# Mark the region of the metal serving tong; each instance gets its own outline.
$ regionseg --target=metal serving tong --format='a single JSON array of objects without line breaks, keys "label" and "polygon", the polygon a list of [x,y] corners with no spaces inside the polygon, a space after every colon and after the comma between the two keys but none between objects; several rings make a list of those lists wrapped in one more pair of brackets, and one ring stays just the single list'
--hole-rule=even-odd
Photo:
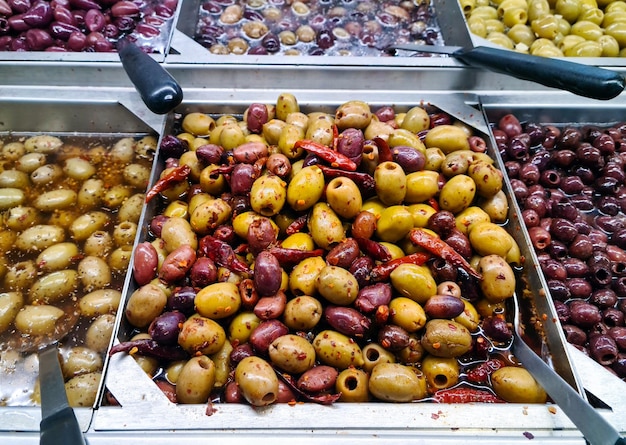
[{"label": "metal serving tong", "polygon": [[485,46],[478,46],[470,49],[459,46],[443,46],[408,44],[395,44],[386,48],[389,52],[397,54],[397,50],[431,53],[446,54],[460,61],[469,66],[477,67],[522,79],[532,81],[543,85],[568,91],[578,95],[595,99],[608,100],[618,96],[626,86],[625,78],[615,71],[554,58],[536,56],[520,53],[513,51]]},{"label": "metal serving tong", "polygon": [[576,426],[591,445],[626,445],[626,439],[620,436],[619,432],[597,411],[585,400],[557,373],[534,352],[523,339],[523,323],[518,293],[515,293],[513,298],[514,320],[514,337],[512,349],[515,356],[544,389],[553,400]]}]

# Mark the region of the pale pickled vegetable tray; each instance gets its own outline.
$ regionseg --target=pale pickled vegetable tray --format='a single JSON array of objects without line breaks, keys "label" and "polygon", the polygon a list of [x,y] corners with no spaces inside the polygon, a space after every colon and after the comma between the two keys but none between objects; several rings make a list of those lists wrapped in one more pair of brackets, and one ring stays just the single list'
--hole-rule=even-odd
[{"label": "pale pickled vegetable tray", "polygon": [[[150,201],[140,223],[141,231],[123,316],[109,362],[105,393],[92,425],[96,431],[186,430],[265,429],[273,418],[273,428],[359,431],[363,429],[401,430],[404,438],[428,430],[441,434],[456,428],[504,429],[509,434],[552,435],[555,429],[576,433],[561,412],[537,388],[532,399],[519,399],[516,392],[498,386],[496,373],[525,373],[508,350],[510,335],[503,301],[526,288],[524,303],[536,306],[539,331],[535,346],[574,387],[580,388],[553,308],[539,291],[540,281],[525,238],[515,203],[507,199],[509,184],[493,165],[500,165],[480,110],[455,95],[416,96],[388,103],[389,98],[346,92],[326,102],[318,95],[267,92],[223,102],[216,97],[186,101],[169,117],[161,140]],[[443,249],[437,227],[427,224],[435,206],[447,208],[463,225],[482,222],[486,234],[493,229],[507,245],[483,245],[480,263]],[[480,290],[459,310],[449,296],[481,273],[488,277],[493,264],[510,272],[508,286]],[[491,177],[475,200],[471,176],[452,173],[464,163],[442,153],[457,142]],[[409,186],[402,197],[395,196],[401,187],[376,190],[374,181],[383,171],[396,173],[401,161]],[[437,163],[446,182],[466,181],[467,186],[434,198],[440,179]],[[322,147],[334,141],[332,123],[338,124],[338,142],[347,155],[338,158]],[[349,151],[359,133],[370,141],[358,161]],[[460,251],[467,236],[458,227],[446,239]],[[401,115],[414,132],[392,129]],[[340,207],[347,196],[361,201],[361,207]],[[411,158],[410,143],[424,149],[424,157]],[[308,134],[300,126],[312,116],[318,121]],[[271,156],[259,133],[274,142]],[[451,137],[432,142],[444,128]],[[323,188],[327,180],[343,193]],[[392,158],[379,168],[379,156]],[[259,379],[263,384],[248,384],[248,378]],[[445,125],[432,131],[429,122]],[[374,225],[369,213],[380,213]],[[425,142],[410,137],[421,132]],[[451,341],[449,328],[460,336]],[[394,142],[392,132],[403,138]]]}]

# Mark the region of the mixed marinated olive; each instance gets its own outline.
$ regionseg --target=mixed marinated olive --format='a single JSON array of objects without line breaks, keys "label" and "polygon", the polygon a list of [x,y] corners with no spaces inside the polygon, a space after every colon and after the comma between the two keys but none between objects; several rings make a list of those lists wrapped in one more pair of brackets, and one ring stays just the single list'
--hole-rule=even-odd
[{"label": "mixed marinated olive", "polygon": [[62,365],[69,401],[74,406],[92,406],[95,401],[106,352],[108,348],[134,243],[157,142],[155,136],[112,138],[65,136],[41,134],[30,136],[4,136],[0,142],[0,209],[1,213],[0,257],[0,406],[25,406],[39,403],[37,353],[37,345],[68,333],[60,342]]},{"label": "mixed marinated olive", "polygon": [[539,56],[554,57],[622,57],[626,54],[626,2],[618,0],[458,0],[466,18],[469,29],[474,34],[506,48]]},{"label": "mixed marinated olive", "polygon": [[201,3],[194,39],[215,54],[250,55],[315,55],[384,56],[386,47],[392,43],[409,42],[428,44],[442,43],[441,34],[435,20],[434,11],[429,1],[403,0],[390,2],[341,0],[244,0],[208,0]]},{"label": "mixed marinated olive", "polygon": [[521,207],[524,221],[535,249],[568,342],[578,347],[619,377],[626,378],[626,326],[624,321],[626,313],[626,280],[624,276],[626,220],[624,216],[626,205],[624,180],[625,174],[626,125],[618,123],[601,127],[593,125],[545,125],[533,122],[520,123],[516,115],[508,114],[500,119],[493,130],[511,180],[512,190]]},{"label": "mixed marinated olive", "polygon": [[511,329],[506,319],[505,302],[515,292],[515,270],[522,262],[518,246],[505,227],[509,205],[502,189],[503,176],[486,152],[486,142],[468,126],[433,107],[417,106],[400,111],[386,106],[373,110],[365,101],[348,101],[334,109],[303,111],[293,94],[283,93],[274,104],[251,103],[242,116],[212,115],[197,110],[178,117],[171,133],[161,139],[159,156],[164,170],[147,195],[150,207],[147,236],[136,248],[133,258],[134,283],[125,308],[126,321],[134,328],[109,353],[130,352],[173,401],[183,403],[228,402],[262,406],[277,402],[311,401],[316,403],[381,401],[404,402],[423,400],[442,402],[543,402],[547,395],[510,354]]}]

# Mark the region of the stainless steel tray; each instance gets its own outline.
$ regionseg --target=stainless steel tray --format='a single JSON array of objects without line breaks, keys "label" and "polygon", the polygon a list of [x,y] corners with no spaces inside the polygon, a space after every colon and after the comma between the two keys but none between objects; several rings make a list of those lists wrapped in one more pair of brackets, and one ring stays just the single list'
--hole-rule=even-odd
[{"label": "stainless steel tray", "polygon": [[[133,137],[147,135],[157,135],[161,128],[163,122],[146,122],[117,101],[125,95],[111,92],[107,95],[91,95],[79,89],[67,94],[66,98],[58,99],[58,92],[49,97],[42,91],[26,94],[13,91],[14,95],[4,94],[0,97],[0,134],[52,134],[63,136]],[[1,406],[0,411],[0,431],[39,431],[39,423],[41,419],[40,407]],[[75,409],[81,428],[86,432],[91,422],[94,406]],[[128,103],[135,103],[132,97]],[[104,380],[100,381],[100,391]]]},{"label": "stainless steel tray", "polygon": [[[575,427],[557,407],[542,404],[534,405],[508,404],[495,406],[487,404],[452,405],[424,403],[400,404],[376,403],[351,404],[339,403],[329,407],[310,404],[299,404],[295,406],[277,405],[254,409],[248,405],[214,404],[215,412],[208,414],[206,405],[175,405],[170,402],[131,357],[125,354],[116,354],[109,359],[105,385],[120,403],[122,407],[101,405],[95,413],[92,426],[94,433],[119,434],[143,431],[184,431],[191,441],[198,429],[219,438],[225,431],[235,432],[233,439],[264,433],[305,436],[311,433],[338,435],[349,441],[374,435],[400,441],[418,437],[426,442],[475,434],[499,440],[517,440],[526,433],[538,438],[556,437],[576,441],[581,439]],[[456,94],[416,93],[401,96],[391,93],[365,92],[297,91],[296,96],[303,110],[332,108],[349,99],[364,100],[373,106],[393,103],[394,107],[407,108],[420,103],[437,106],[475,128],[477,132],[488,138],[488,128],[478,106],[477,97]],[[195,91],[174,111],[182,113],[197,111],[216,113],[242,113],[250,102],[273,102],[280,92],[274,91]],[[547,349],[558,372],[578,390],[582,390],[566,349],[558,323],[546,323],[545,328]],[[538,309],[545,312],[549,319],[555,319],[553,309],[542,300],[536,266],[530,261],[525,264],[523,274],[528,277]],[[519,230],[519,210],[513,204],[510,209],[510,229],[526,255],[529,244],[523,231]],[[118,339],[123,342],[130,336],[130,328],[122,318],[119,325]],[[142,218],[145,237],[147,223],[156,210],[148,205]],[[130,281],[126,295],[130,295],[136,285]],[[165,128],[166,133],[172,123],[170,119]]]}]

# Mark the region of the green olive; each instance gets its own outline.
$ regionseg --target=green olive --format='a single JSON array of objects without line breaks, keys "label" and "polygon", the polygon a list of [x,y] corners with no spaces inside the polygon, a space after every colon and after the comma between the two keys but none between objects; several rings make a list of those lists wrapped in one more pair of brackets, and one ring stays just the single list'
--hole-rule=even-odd
[{"label": "green olive", "polygon": [[276,118],[283,121],[286,121],[289,114],[299,112],[300,108],[298,102],[296,98],[293,94],[289,93],[282,93],[278,96],[275,108]]},{"label": "green olive", "polygon": [[427,112],[421,107],[414,107],[408,110],[402,122],[401,127],[402,128],[416,134],[424,130],[429,129],[430,125],[430,118]]},{"label": "green olive", "polygon": [[470,232],[473,226],[481,222],[491,222],[490,216],[481,208],[477,206],[471,206],[456,215],[456,226],[459,231],[466,235]]},{"label": "green olive", "polygon": [[288,328],[295,330],[306,331],[315,327],[321,319],[323,308],[319,300],[311,296],[303,295],[291,299],[287,303],[283,315],[283,321]]},{"label": "green olive", "polygon": [[241,304],[241,299],[238,287],[235,284],[226,282],[227,283],[213,283],[201,289],[195,297],[194,302],[196,310],[200,315],[213,319],[221,319],[237,313]]},{"label": "green olive", "polygon": [[444,154],[447,154],[459,150],[470,150],[468,138],[464,130],[454,125],[438,125],[428,131],[423,142],[427,148],[434,147],[440,148]]},{"label": "green olive", "polygon": [[369,389],[372,395],[380,400],[388,402],[407,402],[424,398],[427,394],[427,390],[426,381],[421,371],[411,367],[396,363],[381,363],[373,368],[369,380]]},{"label": "green olive", "polygon": [[432,275],[429,268],[425,266],[420,266],[413,264],[400,264],[390,275],[391,283],[393,287],[398,293],[415,301],[420,304],[424,304],[430,297],[436,294],[437,290],[437,284]]},{"label": "green olive", "polygon": [[504,191],[500,190],[498,193],[488,198],[481,200],[480,206],[487,214],[492,222],[499,223],[505,223],[508,217],[509,205],[507,197]]},{"label": "green olive", "polygon": [[241,360],[238,364],[235,370],[235,381],[240,389],[244,398],[253,406],[265,406],[275,402],[278,396],[279,391],[278,378],[275,371],[267,361],[257,356],[250,356]]},{"label": "green olive", "polygon": [[519,367],[507,366],[494,371],[491,377],[492,386],[497,395],[508,402],[515,403],[535,403],[544,404],[547,399],[547,395],[545,391],[526,369]]},{"label": "green olive", "polygon": [[477,330],[480,322],[480,317],[475,307],[467,300],[463,299],[464,307],[464,311],[459,315],[452,320],[466,327],[469,331],[474,332]]},{"label": "green olive", "polygon": [[296,265],[289,276],[289,289],[294,295],[299,296],[307,295],[309,296],[314,295],[317,289],[317,278],[322,269],[326,266],[325,260],[321,257],[311,257],[303,260]]},{"label": "green olive", "polygon": [[367,372],[370,373],[375,366],[380,363],[394,363],[396,362],[394,354],[390,351],[387,350],[377,343],[368,343],[362,350],[364,361],[363,369]]},{"label": "green olive", "polygon": [[546,14],[536,19],[531,21],[531,28],[535,33],[537,37],[552,40],[557,36],[559,26],[556,17],[552,14]]},{"label": "green olive", "polygon": [[566,20],[570,23],[575,23],[579,17],[582,11],[582,6],[580,0],[556,0],[555,12],[559,14]]},{"label": "green olive", "polygon": [[529,23],[537,19],[550,13],[550,5],[547,0],[530,0],[528,4],[528,17]]},{"label": "green olive", "polygon": [[220,198],[210,199],[198,205],[190,216],[189,221],[191,226],[196,233],[203,235],[208,233],[217,227],[227,222],[231,218],[232,209],[227,202]]},{"label": "green olive", "polygon": [[261,319],[256,316],[253,312],[239,312],[231,321],[228,328],[230,342],[246,343],[248,340],[253,330],[261,323]]},{"label": "green olive", "polygon": [[440,169],[444,159],[445,159],[445,155],[440,148],[436,147],[431,147],[426,149],[425,153],[426,161],[424,166],[424,170],[428,170],[438,172]]},{"label": "green olive", "polygon": [[512,246],[512,240],[508,233],[503,227],[491,222],[480,222],[473,225],[468,235],[471,245],[475,252],[482,256],[494,254],[505,257]]},{"label": "green olive", "polygon": [[298,171],[291,179],[287,188],[287,196],[286,194],[287,203],[296,211],[302,211],[308,209],[320,200],[324,190],[325,184],[324,175],[321,169],[317,165],[305,167]]},{"label": "green olive", "polygon": [[421,203],[435,196],[439,191],[439,174],[437,171],[427,170],[420,171],[411,173],[406,176],[406,194],[403,200],[407,203]]},{"label": "green olive", "polygon": [[399,164],[391,161],[386,161],[378,165],[374,172],[375,187],[378,198],[387,206],[401,204],[405,198],[407,187],[407,180],[405,172]]},{"label": "green olive", "polygon": [[278,145],[279,140],[284,128],[288,125],[285,121],[277,119],[271,119],[263,125],[262,134],[267,143],[273,145]]},{"label": "green olive", "polygon": [[285,182],[280,177],[273,175],[263,175],[255,180],[250,191],[250,204],[253,210],[258,213],[265,216],[271,216],[275,215],[281,211],[285,203],[287,194]]},{"label": "green olive", "polygon": [[345,177],[338,177],[331,180],[326,188],[326,201],[335,212],[341,217],[345,219],[353,219],[361,211],[362,203],[362,198],[360,190],[354,181]]},{"label": "green olive", "polygon": [[411,147],[419,151],[423,154],[425,154],[426,147],[419,137],[414,133],[406,129],[402,128],[395,129],[389,136],[387,143],[391,148],[401,146],[406,146]]},{"label": "green olive", "polygon": [[452,320],[438,319],[432,319],[426,323],[424,332],[421,339],[421,343],[425,350],[430,354],[437,357],[457,357],[466,353],[472,348],[472,339],[470,331],[463,325]]},{"label": "green olive", "polygon": [[335,123],[339,130],[350,128],[365,129],[370,123],[373,115],[368,104],[362,101],[353,100],[344,103],[338,107],[335,113]]},{"label": "green olive", "polygon": [[329,249],[332,245],[341,241],[346,237],[345,229],[341,220],[329,205],[323,202],[319,202],[314,205],[309,217],[308,223],[309,231],[316,245],[324,249]]},{"label": "green olive", "polygon": [[288,158],[293,160],[301,157],[304,153],[304,149],[295,147],[296,142],[303,139],[305,134],[303,129],[301,127],[291,124],[286,124],[281,131],[277,144],[279,151]]},{"label": "green olive", "polygon": [[486,299],[493,303],[497,303],[513,296],[516,288],[516,284],[515,275],[511,267],[504,258],[498,255],[488,255],[481,258],[478,264],[477,270],[482,276],[480,283],[481,290]]},{"label": "green olive", "polygon": [[233,350],[234,349],[230,341],[225,341],[221,349],[217,352],[209,357],[214,364],[215,370],[215,378],[214,387],[219,388],[223,387],[228,383],[231,371],[231,364],[230,357]]},{"label": "green olive", "polygon": [[354,368],[349,368],[340,372],[335,383],[335,388],[336,392],[341,394],[340,399],[341,402],[354,402],[352,403],[367,402],[369,399],[369,392],[368,385],[369,377],[367,373],[362,370]]},{"label": "green olive", "polygon": [[293,334],[286,334],[275,339],[269,346],[269,356],[272,363],[279,368],[286,372],[293,374],[300,374],[312,368],[315,363],[315,350],[309,341],[303,337]]},{"label": "green olive", "polygon": [[439,203],[441,210],[447,210],[455,214],[459,213],[469,207],[473,202],[476,192],[476,185],[472,179],[466,175],[456,175],[447,181],[442,188],[439,195]]},{"label": "green olive", "polygon": [[439,357],[431,355],[427,355],[422,361],[422,365],[421,369],[425,376],[429,387],[433,391],[448,388],[455,385],[458,382],[460,373],[459,364],[455,357]]},{"label": "green olive", "polygon": [[595,41],[604,34],[603,29],[598,25],[592,22],[588,21],[578,21],[572,25],[570,33],[574,35],[579,35],[583,37],[587,40]]},{"label": "green olive", "polygon": [[470,163],[467,174],[474,182],[476,186],[476,193],[483,198],[488,198],[501,191],[503,184],[503,173],[492,164],[481,161]]},{"label": "green olive", "polygon": [[274,220],[261,215],[253,211],[249,211],[237,214],[232,220],[233,229],[237,235],[243,239],[246,239],[249,227],[251,223],[259,219],[263,219],[269,221],[275,232],[278,233],[279,229]]},{"label": "green olive", "polygon": [[310,123],[306,130],[305,137],[307,139],[321,144],[327,146],[331,146],[333,142],[333,122],[326,118],[313,119],[312,121],[310,116],[309,121]]},{"label": "green olive", "polygon": [[2,292],[0,295],[0,333],[4,332],[10,327],[18,313],[24,304],[24,299],[21,292]]},{"label": "green olive", "polygon": [[413,227],[421,227],[423,228],[427,226],[429,218],[437,211],[431,206],[427,204],[423,204],[413,204],[408,206],[407,208],[413,217]]},{"label": "green olive", "polygon": [[426,323],[426,315],[421,305],[412,299],[405,297],[396,297],[391,300],[389,304],[390,322],[405,329],[408,332],[415,332],[423,328]]},{"label": "green olive", "polygon": [[313,344],[318,360],[327,365],[337,367],[340,371],[349,367],[359,367],[363,366],[364,362],[362,351],[358,344],[351,338],[338,332],[331,330],[323,330],[313,339]]},{"label": "green olive", "polygon": [[470,150],[456,150],[446,155],[441,167],[441,172],[447,179],[459,174],[466,174],[473,157],[473,152]]},{"label": "green olive", "polygon": [[176,385],[176,398],[179,403],[194,404],[199,404],[207,402],[215,383],[215,364],[210,358],[204,355],[200,355],[192,358],[183,366],[178,377]]},{"label": "green olive", "polygon": [[153,319],[160,315],[165,308],[167,301],[167,296],[162,288],[152,283],[148,283],[133,292],[130,297],[126,305],[125,315],[127,319],[133,326],[140,327],[146,327],[151,323]]},{"label": "green olive", "polygon": [[182,245],[188,245],[194,249],[197,249],[198,243],[197,236],[190,224],[187,220],[181,217],[170,217],[163,223],[161,234],[161,238],[164,242],[164,247],[167,253],[169,253],[175,250]]},{"label": "green olive", "polygon": [[185,321],[182,326],[178,338],[178,344],[184,349],[192,355],[198,353],[209,355],[217,353],[223,346],[226,339],[226,335],[224,330],[220,324],[213,320],[195,313]]},{"label": "green olive", "polygon": [[394,243],[404,238],[413,227],[413,216],[407,207],[399,205],[392,205],[392,206],[385,208],[381,213],[380,217],[377,222],[376,229],[376,235],[381,241]]},{"label": "green olive", "polygon": [[332,266],[328,265],[321,269],[316,279],[317,291],[327,300],[333,304],[343,306],[347,306],[353,303],[356,298],[359,291],[359,286],[355,277],[347,270],[337,266]]}]

